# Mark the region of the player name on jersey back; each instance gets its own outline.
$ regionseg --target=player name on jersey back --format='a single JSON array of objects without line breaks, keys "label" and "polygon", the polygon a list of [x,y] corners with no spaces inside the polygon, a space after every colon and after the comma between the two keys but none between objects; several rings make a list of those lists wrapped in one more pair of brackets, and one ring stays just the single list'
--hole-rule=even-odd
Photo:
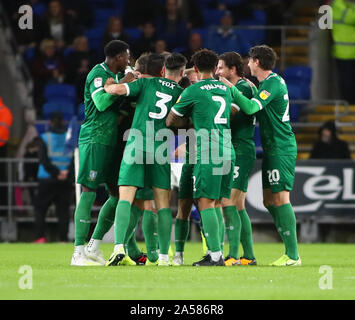
[{"label": "player name on jersey back", "polygon": [[207,84],[200,87],[201,90],[207,90],[220,89],[224,91],[228,90],[226,89],[228,88],[224,85],[218,84]]}]

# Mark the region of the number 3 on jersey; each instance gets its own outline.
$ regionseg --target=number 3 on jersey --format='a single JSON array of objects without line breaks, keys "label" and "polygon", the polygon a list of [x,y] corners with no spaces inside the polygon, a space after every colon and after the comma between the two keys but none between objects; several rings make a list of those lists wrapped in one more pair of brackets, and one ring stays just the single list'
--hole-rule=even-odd
[{"label": "number 3 on jersey", "polygon": [[172,96],[158,91],[157,90],[156,95],[159,99],[160,98],[156,103],[155,106],[159,108],[161,112],[157,113],[153,112],[149,112],[149,117],[153,119],[164,119],[168,112],[168,108],[166,104],[172,100]]}]

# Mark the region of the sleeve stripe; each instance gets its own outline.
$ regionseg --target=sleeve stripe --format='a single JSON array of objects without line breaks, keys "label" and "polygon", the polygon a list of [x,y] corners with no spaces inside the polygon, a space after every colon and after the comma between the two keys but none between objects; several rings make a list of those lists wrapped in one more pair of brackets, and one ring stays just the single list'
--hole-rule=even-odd
[{"label": "sleeve stripe", "polygon": [[263,108],[262,104],[261,103],[258,99],[254,98],[250,99],[256,101],[258,105],[260,110],[264,109]]},{"label": "sleeve stripe", "polygon": [[230,105],[238,111],[240,111],[240,107],[237,105],[233,103]]},{"label": "sleeve stripe", "polygon": [[91,94],[91,98],[93,99],[94,95],[98,92],[105,89],[103,88],[105,87],[101,87],[99,88],[92,92],[94,93]]},{"label": "sleeve stripe", "polygon": [[181,117],[185,116],[184,115],[180,113],[173,107],[171,109],[172,112]]},{"label": "sleeve stripe", "polygon": [[127,93],[126,91],[126,96],[129,96],[130,94],[130,89],[127,83],[122,84],[125,86]]}]

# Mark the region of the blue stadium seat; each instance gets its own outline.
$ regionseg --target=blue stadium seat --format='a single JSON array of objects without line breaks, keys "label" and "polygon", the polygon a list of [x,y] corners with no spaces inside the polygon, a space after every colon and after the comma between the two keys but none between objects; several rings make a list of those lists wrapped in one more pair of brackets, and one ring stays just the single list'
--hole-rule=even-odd
[{"label": "blue stadium seat", "polygon": [[85,105],[86,104],[82,103],[78,105],[77,109],[77,113],[78,121],[83,121],[85,117]]},{"label": "blue stadium seat", "polygon": [[38,2],[40,3],[35,3],[31,4],[33,10],[33,14],[36,16],[43,16],[46,12],[47,9],[46,4],[42,3]]},{"label": "blue stadium seat", "polygon": [[29,63],[34,57],[35,53],[35,49],[34,47],[31,47],[27,48],[24,52],[24,58],[27,63]]},{"label": "blue stadium seat", "polygon": [[93,27],[95,28],[91,28],[85,31],[84,35],[87,37],[89,43],[89,47],[90,49],[95,51],[98,53],[102,51],[102,37],[104,33],[105,27]]},{"label": "blue stadium seat", "polygon": [[311,82],[312,74],[312,70],[310,67],[306,66],[292,66],[287,68],[283,71],[282,75],[285,80],[299,80],[306,81],[309,83]]},{"label": "blue stadium seat", "polygon": [[124,31],[127,35],[129,35],[130,42],[131,41],[135,41],[139,39],[142,33],[141,29],[137,28],[125,28]]},{"label": "blue stadium seat", "polygon": [[49,84],[45,86],[45,100],[48,102],[55,100],[63,100],[75,103],[76,99],[76,89],[74,85],[64,84]]},{"label": "blue stadium seat", "polygon": [[48,120],[50,119],[50,115],[54,112],[58,112],[58,111],[62,113],[64,120],[70,121],[71,119],[75,114],[75,107],[74,103],[72,103],[65,101],[52,101],[50,102],[44,103],[42,111],[42,116],[44,120]]},{"label": "blue stadium seat", "polygon": [[95,10],[94,27],[99,27],[106,28],[108,21],[109,21],[110,17],[119,15],[116,9],[97,9]]},{"label": "blue stadium seat", "polygon": [[223,10],[208,9],[204,9],[202,12],[204,21],[204,25],[207,26],[220,25],[221,19],[225,13],[225,11]]},{"label": "blue stadium seat", "polygon": [[307,66],[294,66],[286,68],[283,72],[282,75],[287,85],[290,99],[296,99],[300,100],[302,99],[306,100],[310,99],[310,89],[312,77],[312,69]]},{"label": "blue stadium seat", "polygon": [[34,125],[38,134],[39,135],[40,135],[45,132],[49,129],[49,123],[44,123],[40,122],[42,123],[35,122],[35,124]]}]

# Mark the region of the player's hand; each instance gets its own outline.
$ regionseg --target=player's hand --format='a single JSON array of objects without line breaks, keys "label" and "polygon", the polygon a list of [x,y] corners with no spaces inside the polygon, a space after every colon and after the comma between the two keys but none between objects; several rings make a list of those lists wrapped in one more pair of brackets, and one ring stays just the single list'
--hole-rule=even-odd
[{"label": "player's hand", "polygon": [[221,77],[220,75],[219,80],[220,81],[230,88],[234,85],[224,77]]},{"label": "player's hand", "polygon": [[175,159],[178,159],[184,157],[186,153],[186,143],[184,143],[182,144],[176,148],[176,151],[175,149],[174,155]]},{"label": "player's hand", "polygon": [[248,82],[248,84],[252,87],[256,87],[254,83],[247,78],[243,78],[244,80]]},{"label": "player's hand", "polygon": [[115,84],[115,80],[111,77],[112,78],[108,78],[105,83],[104,88],[107,84],[107,86],[110,85]]},{"label": "player's hand", "polygon": [[112,95],[113,93],[114,95],[114,87],[116,86],[112,86],[116,83],[115,82],[113,78],[108,78],[106,82],[105,81],[104,89],[107,93]]}]

